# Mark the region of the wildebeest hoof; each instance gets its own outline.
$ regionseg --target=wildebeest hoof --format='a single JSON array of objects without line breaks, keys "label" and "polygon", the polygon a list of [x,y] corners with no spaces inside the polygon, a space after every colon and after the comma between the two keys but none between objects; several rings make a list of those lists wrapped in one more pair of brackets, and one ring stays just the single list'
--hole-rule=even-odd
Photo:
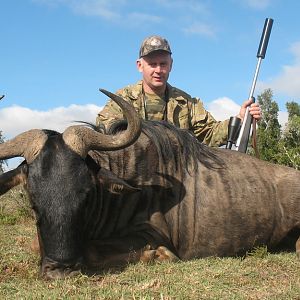
[{"label": "wildebeest hoof", "polygon": [[42,278],[46,280],[53,280],[69,278],[77,276],[82,273],[79,271],[81,270],[67,270],[63,271],[59,270],[52,270],[43,274],[42,273]]},{"label": "wildebeest hoof", "polygon": [[155,254],[156,250],[151,249],[151,247],[149,244],[145,246],[142,252],[140,259],[140,261],[146,263],[154,261],[155,257]]},{"label": "wildebeest hoof", "polygon": [[156,260],[161,261],[166,261],[175,262],[181,260],[178,257],[167,248],[163,246],[161,246],[157,248],[156,253]]},{"label": "wildebeest hoof", "polygon": [[81,268],[82,264],[81,263],[77,263],[71,266],[66,266],[46,258],[42,263],[40,273],[42,278],[43,278],[47,280],[52,280],[68,278],[76,276],[80,274],[81,272]]},{"label": "wildebeest hoof", "polygon": [[174,262],[181,260],[178,257],[167,248],[165,246],[161,246],[156,249],[155,250],[151,249],[150,245],[147,245],[144,249],[144,250],[141,257],[141,261],[144,262],[152,262],[157,261],[161,262],[165,261]]}]

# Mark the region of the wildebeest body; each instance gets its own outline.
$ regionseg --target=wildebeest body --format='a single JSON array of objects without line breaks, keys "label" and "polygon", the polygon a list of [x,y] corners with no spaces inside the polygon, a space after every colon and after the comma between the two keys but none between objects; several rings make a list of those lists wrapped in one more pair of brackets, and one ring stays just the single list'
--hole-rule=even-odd
[{"label": "wildebeest body", "polygon": [[[214,149],[201,145],[186,132],[180,132],[186,138],[179,143],[180,136],[176,136],[171,128],[167,129],[165,125],[152,123],[143,125],[148,129],[148,135],[142,134],[137,143],[128,148],[114,152],[103,154],[98,158],[101,165],[112,170],[116,174],[134,186],[140,187],[141,191],[131,195],[118,196],[117,203],[118,207],[108,211],[108,220],[103,223],[109,226],[103,228],[107,236],[113,234],[113,230],[139,224],[149,223],[153,227],[161,231],[166,243],[170,243],[174,246],[175,252],[181,259],[188,259],[213,255],[224,256],[240,254],[258,245],[266,244],[273,247],[294,228],[300,228],[299,186],[300,176],[298,171],[285,167],[267,163],[244,154],[222,149]],[[113,196],[110,192],[104,196],[105,202],[111,205]],[[157,142],[158,146],[153,143],[154,135]],[[153,248],[160,245],[154,242]],[[184,157],[181,151],[186,151]],[[117,213],[111,215],[111,210]],[[169,136],[165,133],[170,130]],[[161,131],[156,134],[152,131]]]}]

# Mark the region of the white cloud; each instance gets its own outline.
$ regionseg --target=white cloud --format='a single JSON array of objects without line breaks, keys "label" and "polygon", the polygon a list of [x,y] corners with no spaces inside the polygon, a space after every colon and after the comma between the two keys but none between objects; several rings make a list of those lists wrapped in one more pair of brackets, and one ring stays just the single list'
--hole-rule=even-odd
[{"label": "white cloud", "polygon": [[[10,139],[19,134],[30,129],[36,128],[39,129],[49,129],[61,132],[70,125],[75,125],[74,121],[83,121],[93,123],[95,123],[96,115],[103,108],[92,104],[82,105],[82,106],[73,104],[68,107],[59,107],[46,111],[32,110],[28,108],[19,106],[13,106],[0,109],[0,129],[5,138],[6,139]],[[7,171],[18,166],[22,162],[23,158],[17,157],[19,158],[14,158],[7,161],[8,166],[4,166]]]},{"label": "white cloud", "polygon": [[300,64],[300,42],[296,42],[292,44],[290,48],[290,52],[294,54],[296,63],[299,64]]},{"label": "white cloud", "polygon": [[134,12],[129,14],[128,15],[128,19],[131,20],[132,23],[141,24],[143,24],[143,22],[160,23],[162,20],[162,18],[158,16],[154,15],[147,14],[143,13]]},{"label": "white cloud", "polygon": [[278,114],[278,120],[280,124],[282,127],[283,128],[284,128],[286,123],[288,122],[288,112],[279,111]]},{"label": "white cloud", "polygon": [[[216,99],[206,104],[207,108],[207,109],[213,116],[216,120],[221,121],[225,120],[231,117],[231,116],[235,116],[237,115],[239,111],[241,106],[233,101],[232,99],[226,97],[223,97]],[[288,113],[283,111],[279,111],[278,116],[278,120],[282,127],[284,127],[288,120]]]},{"label": "white cloud", "polygon": [[209,10],[207,6],[204,2],[196,0],[155,0],[154,2],[158,3],[160,6],[165,7],[168,9],[178,9],[183,10],[181,9],[187,10],[191,10],[191,11],[203,14],[209,14]]},{"label": "white cloud", "polygon": [[[107,21],[120,23],[125,24],[131,26],[140,26],[141,24],[156,23],[160,22],[162,18],[158,16],[141,12],[140,10],[136,11],[130,9],[130,2],[126,0],[113,0],[115,1],[107,0],[32,0],[33,2],[52,7],[56,7],[62,5],[68,8],[76,14],[78,15],[93,16],[101,18]],[[131,12],[126,13],[127,10]],[[136,9],[136,6],[133,8]]]},{"label": "white cloud", "polygon": [[265,9],[271,5],[271,0],[240,0],[236,1],[236,0],[234,1],[241,4],[243,4],[252,8],[261,10]]},{"label": "white cloud", "polygon": [[213,100],[206,105],[207,106],[207,110],[213,115],[216,120],[220,120],[221,121],[237,115],[240,109],[240,105],[239,105],[229,98],[225,97],[224,97]]},{"label": "white cloud", "polygon": [[[261,90],[268,88],[272,89],[275,93],[288,95],[289,97],[296,98],[300,99],[300,42],[298,42],[293,44],[290,48],[290,52],[294,55],[294,63],[291,65],[286,65],[282,66],[282,69],[278,75],[264,82],[259,82],[257,87]],[[295,99],[290,99],[293,100]]]},{"label": "white cloud", "polygon": [[[154,24],[160,23],[164,21],[168,22],[168,19],[163,17],[164,14],[172,14],[172,20],[175,19],[179,22],[183,19],[188,19],[190,20],[195,18],[199,19],[199,15],[206,16],[210,15],[210,11],[206,3],[202,1],[194,0],[144,0],[143,5],[141,5],[139,1],[125,0],[41,0],[31,0],[32,2],[54,8],[61,6],[63,6],[67,8],[75,14],[87,16],[98,17],[106,21],[118,24],[122,26],[136,27],[143,26],[148,26]],[[215,32],[205,24],[197,24],[185,29],[187,32],[210,36]],[[158,10],[158,14],[151,13]]]},{"label": "white cloud", "polygon": [[[86,0],[84,1],[65,1],[67,6],[69,6],[75,13],[83,15],[92,16],[98,16],[108,20],[117,20],[121,19],[121,15],[117,11],[117,10],[112,7],[112,1],[100,0]],[[121,6],[124,1],[114,1],[114,5],[119,6]]]},{"label": "white cloud", "polygon": [[205,23],[199,22],[195,22],[190,25],[184,28],[183,27],[183,32],[185,32],[187,34],[199,35],[204,36],[211,37],[209,38],[215,37],[216,33],[216,30],[211,26]]},{"label": "white cloud", "polygon": [[66,1],[64,0],[30,0],[34,3],[50,6],[50,7],[52,6],[56,6]]},{"label": "white cloud", "polygon": [[[80,1],[69,1],[68,5],[75,13],[90,16],[97,16],[102,18],[106,20],[120,23],[125,24],[128,26],[138,26],[147,24],[160,23],[162,18],[156,15],[145,13],[132,11],[128,13],[125,11],[129,8],[129,3],[125,0],[110,1],[104,0],[82,0]],[[126,5],[127,9],[124,9]]]},{"label": "white cloud", "polygon": [[0,109],[0,129],[5,137],[9,139],[24,131],[35,128],[40,129],[52,129],[61,132],[70,125],[74,125],[73,121],[83,121],[95,123],[96,115],[103,108],[99,106],[91,104],[89,104],[82,106],[73,104],[68,107],[59,107],[46,111],[32,110],[28,108],[19,106],[12,106]]}]

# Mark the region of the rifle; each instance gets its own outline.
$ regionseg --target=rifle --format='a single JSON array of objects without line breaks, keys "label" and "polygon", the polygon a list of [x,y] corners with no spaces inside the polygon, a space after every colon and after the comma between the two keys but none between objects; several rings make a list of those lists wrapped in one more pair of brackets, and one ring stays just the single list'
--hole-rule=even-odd
[{"label": "rifle", "polygon": [[5,96],[6,95],[2,95],[1,97],[0,95],[0,100],[2,100]]},{"label": "rifle", "polygon": [[[229,122],[228,129],[228,139],[227,143],[226,148],[231,149],[233,144],[235,144],[235,150],[237,151],[246,153],[247,148],[249,140],[250,133],[251,131],[252,117],[249,111],[249,107],[247,107],[245,115],[243,121],[242,125],[240,127],[241,119],[235,117],[231,117]],[[260,41],[259,47],[256,55],[258,59],[253,80],[248,99],[252,99],[254,103],[255,99],[253,96],[260,67],[262,61],[265,57],[266,52],[271,31],[273,23],[273,19],[266,17],[263,30]]]}]

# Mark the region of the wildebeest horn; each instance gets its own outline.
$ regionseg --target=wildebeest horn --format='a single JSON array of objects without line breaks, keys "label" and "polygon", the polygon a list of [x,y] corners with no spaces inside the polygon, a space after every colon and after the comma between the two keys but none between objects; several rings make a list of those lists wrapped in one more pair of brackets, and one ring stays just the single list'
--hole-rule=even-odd
[{"label": "wildebeest horn", "polygon": [[47,135],[41,130],[37,129],[33,129],[28,131],[27,131],[18,135],[14,138],[4,143],[0,144],[0,160],[3,160],[15,157],[24,157],[28,163],[32,162],[36,156],[37,156],[44,145],[47,139]]},{"label": "wildebeest horn", "polygon": [[72,126],[67,128],[63,134],[63,138],[65,142],[70,148],[84,158],[90,150],[95,150],[106,151],[115,150],[127,147],[135,141],[139,137],[141,130],[141,120],[136,112],[134,107],[119,96],[118,96],[103,89],[99,90],[104,93],[114,101],[122,108],[124,115],[128,122],[128,126],[126,130],[117,135],[106,135],[99,132],[95,131],[90,128],[81,126]]}]

